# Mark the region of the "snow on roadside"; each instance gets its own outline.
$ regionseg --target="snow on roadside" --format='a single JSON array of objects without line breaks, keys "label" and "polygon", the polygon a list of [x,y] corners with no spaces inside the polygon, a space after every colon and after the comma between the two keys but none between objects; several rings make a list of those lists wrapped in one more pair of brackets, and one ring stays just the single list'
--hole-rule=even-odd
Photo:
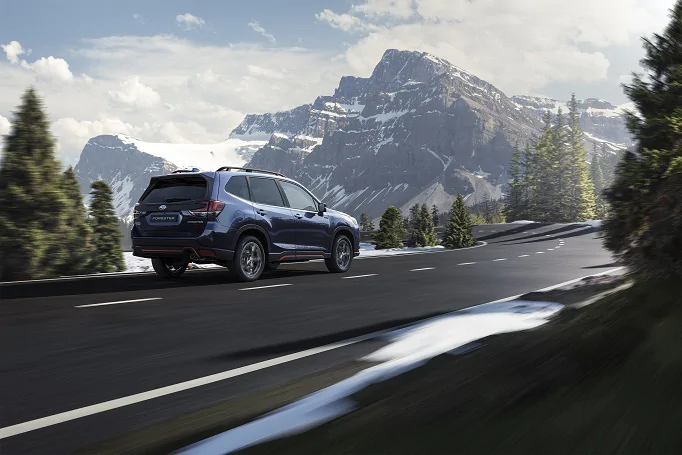
[{"label": "snow on roadside", "polygon": [[378,250],[374,249],[375,245],[370,243],[360,242],[360,257],[375,257],[399,255],[413,254],[434,251],[440,251],[444,249],[444,246],[415,247],[396,248]]},{"label": "snow on roadside", "polygon": [[517,220],[504,224],[531,224],[536,223],[535,221],[523,220]]},{"label": "snow on roadside", "polygon": [[438,317],[414,326],[388,333],[391,343],[368,356],[365,360],[384,362],[359,372],[353,376],[266,415],[254,421],[204,440],[183,449],[179,453],[194,455],[226,454],[260,443],[305,431],[352,411],[355,405],[350,396],[372,384],[394,377],[419,366],[435,356],[446,353],[479,339],[498,334],[530,329],[543,325],[564,307],[560,304],[548,302],[518,301],[512,300],[481,305]]}]

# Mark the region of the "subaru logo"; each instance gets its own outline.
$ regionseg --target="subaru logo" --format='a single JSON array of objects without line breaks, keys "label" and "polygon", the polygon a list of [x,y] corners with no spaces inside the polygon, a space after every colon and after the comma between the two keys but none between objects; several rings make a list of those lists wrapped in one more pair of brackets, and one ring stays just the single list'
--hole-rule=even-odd
[{"label": "subaru logo", "polygon": [[165,205],[160,205],[159,208],[160,210],[164,210],[168,207]]}]

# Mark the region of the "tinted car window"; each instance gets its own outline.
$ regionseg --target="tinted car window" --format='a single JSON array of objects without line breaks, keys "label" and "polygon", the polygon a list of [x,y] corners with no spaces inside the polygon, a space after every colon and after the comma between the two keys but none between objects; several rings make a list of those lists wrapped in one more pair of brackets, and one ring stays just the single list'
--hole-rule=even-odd
[{"label": "tinted car window", "polygon": [[253,202],[276,206],[285,206],[280,192],[276,182],[272,179],[262,178],[250,178],[249,181],[251,192],[251,198]]},{"label": "tinted car window", "polygon": [[317,211],[317,204],[310,194],[309,194],[302,188],[297,185],[288,182],[280,181],[280,184],[288,200],[290,208],[309,211]]},{"label": "tinted car window", "polygon": [[246,177],[242,176],[232,176],[225,186],[225,191],[235,196],[248,200],[250,199],[249,189],[248,189]]},{"label": "tinted car window", "polygon": [[176,202],[190,200],[205,199],[207,191],[207,183],[203,178],[193,177],[185,177],[181,178],[172,178],[159,180],[149,192],[143,197],[143,202],[149,203]]}]

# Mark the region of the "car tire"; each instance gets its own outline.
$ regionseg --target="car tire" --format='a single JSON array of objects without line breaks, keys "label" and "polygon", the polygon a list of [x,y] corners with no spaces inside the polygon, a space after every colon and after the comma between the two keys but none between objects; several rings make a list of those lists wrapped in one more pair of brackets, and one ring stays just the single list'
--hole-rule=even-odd
[{"label": "car tire", "polygon": [[331,258],[325,259],[325,263],[329,271],[335,273],[343,273],[349,270],[354,256],[353,247],[350,239],[345,235],[339,235],[334,241],[331,253]]},{"label": "car tire", "polygon": [[259,239],[253,236],[245,236],[239,240],[235,253],[234,259],[228,266],[230,273],[236,280],[245,282],[254,281],[260,278],[265,268],[265,251],[262,244]]},{"label": "car tire", "polygon": [[166,278],[178,278],[187,270],[188,263],[185,263],[179,266],[174,264],[171,259],[161,258],[152,258],[152,265],[155,272],[160,276]]}]

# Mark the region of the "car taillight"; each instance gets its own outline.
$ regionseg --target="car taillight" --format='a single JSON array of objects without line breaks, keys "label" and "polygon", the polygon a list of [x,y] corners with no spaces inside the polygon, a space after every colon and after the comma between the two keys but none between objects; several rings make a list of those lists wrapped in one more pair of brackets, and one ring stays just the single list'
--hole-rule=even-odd
[{"label": "car taillight", "polygon": [[225,206],[225,203],[220,201],[211,200],[203,203],[205,205],[200,208],[188,211],[193,216],[198,217],[205,218],[210,221],[215,221],[220,213],[221,213]]},{"label": "car taillight", "polygon": [[136,218],[140,216],[140,212],[138,208],[139,208],[140,204],[141,203],[136,203],[134,207],[133,214],[134,218]]}]

